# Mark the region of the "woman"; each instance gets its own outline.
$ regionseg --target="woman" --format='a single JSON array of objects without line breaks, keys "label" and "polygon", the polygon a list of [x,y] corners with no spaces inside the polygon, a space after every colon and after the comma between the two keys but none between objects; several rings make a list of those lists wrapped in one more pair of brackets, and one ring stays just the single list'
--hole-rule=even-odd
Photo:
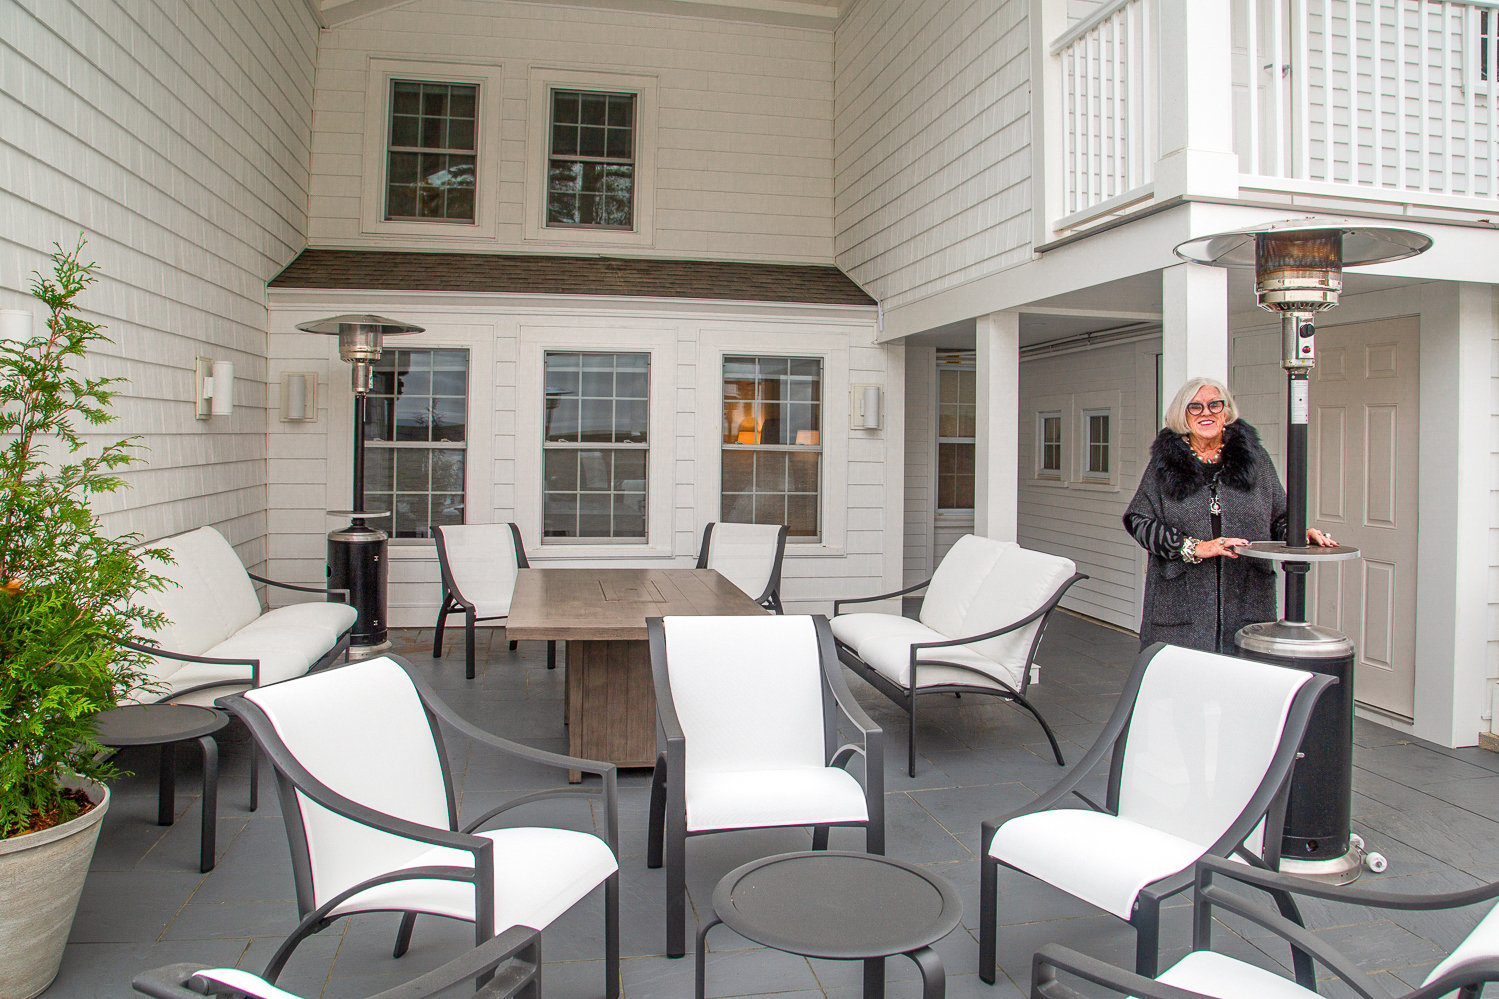
[{"label": "woman", "polygon": [[[1235,634],[1245,624],[1276,619],[1275,572],[1271,561],[1239,557],[1235,549],[1254,540],[1285,540],[1286,494],[1254,427],[1241,420],[1228,388],[1214,379],[1194,378],[1187,381],[1172,399],[1137,491],[1123,518],[1126,529],[1150,554],[1140,632],[1142,646],[1158,641],[1209,651],[1233,652]],[[1317,529],[1307,530],[1307,542],[1327,547],[1337,543]]]}]

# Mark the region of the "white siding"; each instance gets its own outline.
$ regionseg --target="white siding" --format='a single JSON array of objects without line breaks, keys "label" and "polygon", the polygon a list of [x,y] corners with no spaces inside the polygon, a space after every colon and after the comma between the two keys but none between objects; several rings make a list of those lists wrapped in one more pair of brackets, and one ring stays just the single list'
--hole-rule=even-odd
[{"label": "white siding", "polygon": [[[532,67],[628,74],[655,78],[659,103],[656,127],[654,245],[590,243],[589,253],[825,263],[832,261],[832,33],[828,31],[544,4],[425,0],[325,30],[318,57],[310,242],[320,246],[365,246],[386,243],[390,238],[361,232],[362,155],[369,59],[375,56],[422,60],[439,76],[444,62],[499,65],[501,98],[498,228],[494,236],[421,235],[397,241],[407,248],[579,253],[579,244],[524,239],[528,158],[547,155],[528,146],[529,72]],[[480,163],[480,175],[497,176],[491,164]]]},{"label": "white siding", "polygon": [[[1122,517],[1149,456],[1148,447],[1157,430],[1154,424],[1154,359],[1160,345],[1154,340],[1027,360],[1021,365],[1019,539],[1021,545],[1070,557],[1089,578],[1072,587],[1063,606],[1131,631],[1138,627],[1142,552],[1123,528]],[[1118,463],[1117,486],[1103,486],[1077,482],[1079,411],[1107,402],[1114,408],[1114,457]],[[1063,417],[1065,483],[1042,482],[1036,478],[1036,412],[1061,410]]]},{"label": "white siding", "polygon": [[906,378],[906,448],[904,494],[905,510],[904,585],[911,585],[931,576],[935,564],[933,549],[935,441],[935,349],[930,347],[908,347]]},{"label": "white siding", "polygon": [[837,264],[888,308],[947,289],[1030,259],[1029,42],[1025,0],[983,3],[930,0],[866,0],[855,7],[837,29],[836,113]]},{"label": "white siding", "polygon": [[[265,559],[265,283],[303,247],[306,224],[306,179],[310,154],[312,74],[318,32],[302,0],[243,0],[213,3],[48,0],[0,4],[0,213],[7,221],[0,243],[0,307],[27,307],[40,319],[40,305],[25,295],[31,271],[44,268],[53,242],[72,247],[81,232],[89,239],[85,257],[98,262],[100,279],[80,300],[87,316],[106,325],[115,345],[102,347],[87,363],[88,374],[125,377],[114,409],[120,418],[95,439],[137,435],[148,452],[146,464],[126,473],[131,489],[99,500],[112,530],[135,531],[150,539],[209,523],[220,528],[252,567]],[[195,356],[235,362],[233,415],[198,422],[192,402]]]},{"label": "white siding", "polygon": [[[782,592],[788,611],[830,611],[832,598],[896,589],[900,586],[902,529],[899,504],[888,499],[898,489],[904,437],[903,346],[876,346],[873,310],[649,304],[583,306],[481,296],[432,298],[390,295],[369,308],[424,326],[428,332],[402,339],[400,346],[467,346],[471,349],[468,521],[518,521],[534,565],[691,565],[706,522],[718,519],[719,351],[824,356],[824,545],[788,545]],[[539,549],[535,510],[539,493],[539,437],[526,402],[538,390],[526,384],[527,359],[540,349],[590,335],[652,348],[652,398],[665,401],[664,414],[653,408],[651,449],[664,457],[666,474],[650,483],[651,496],[666,497],[660,549]],[[351,445],[348,366],[337,359],[333,339],[297,333],[295,323],[356,308],[349,298],[272,291],[271,370],[317,371],[321,383],[317,423],[283,424],[272,414],[269,470],[270,520],[275,543],[270,569],[279,578],[311,582],[322,579],[326,532],[336,525],[322,511],[348,507]],[[392,544],[388,619],[392,626],[431,626],[439,597],[435,554],[427,541]],[[852,383],[881,385],[887,401],[887,424],[879,431],[848,430],[848,392]]]}]

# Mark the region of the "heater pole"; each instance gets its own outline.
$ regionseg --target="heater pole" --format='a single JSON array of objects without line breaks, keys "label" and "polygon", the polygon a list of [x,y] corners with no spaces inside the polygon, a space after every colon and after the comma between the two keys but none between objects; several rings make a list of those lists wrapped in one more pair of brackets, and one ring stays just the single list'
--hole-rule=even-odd
[{"label": "heater pole", "polygon": [[353,524],[363,525],[364,521],[361,515],[365,508],[365,451],[364,432],[366,420],[367,397],[364,392],[356,392],[354,406],[352,496],[352,509],[355,514]]}]

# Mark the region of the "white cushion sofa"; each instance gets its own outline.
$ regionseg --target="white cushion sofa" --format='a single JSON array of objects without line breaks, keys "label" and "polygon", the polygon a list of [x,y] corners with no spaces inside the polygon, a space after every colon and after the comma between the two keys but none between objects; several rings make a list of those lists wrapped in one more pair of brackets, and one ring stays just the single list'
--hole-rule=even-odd
[{"label": "white cushion sofa", "polygon": [[163,613],[168,622],[158,631],[141,634],[154,658],[150,688],[133,691],[128,700],[211,705],[217,697],[301,675],[331,663],[347,649],[357,611],[345,602],[305,602],[263,611],[253,584],[257,582],[303,592],[340,595],[342,591],[280,583],[248,572],[227,540],[212,527],[203,527],[150,545],[170,551],[174,561],[153,568],[170,582],[162,592],[145,592],[139,602]]},{"label": "white cushion sofa", "polygon": [[[938,692],[991,694],[1014,701],[1032,714],[1043,727],[1059,766],[1065,763],[1051,728],[1025,695],[1033,676],[1035,655],[1048,617],[1069,587],[1084,578],[1069,559],[974,535],[962,537],[944,557],[931,579],[893,593],[835,601],[831,627],[842,662],[906,710],[908,717],[908,773],[916,776],[916,694]],[[844,613],[848,605],[895,598],[926,589],[917,619],[890,613],[866,612]]]}]

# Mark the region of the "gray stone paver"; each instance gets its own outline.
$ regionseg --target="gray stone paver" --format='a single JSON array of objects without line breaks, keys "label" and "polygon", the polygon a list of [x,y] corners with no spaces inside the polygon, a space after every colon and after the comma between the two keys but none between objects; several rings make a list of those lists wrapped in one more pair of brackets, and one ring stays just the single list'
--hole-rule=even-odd
[{"label": "gray stone paver", "polygon": [[[259,812],[247,813],[248,742],[235,725],[223,735],[218,867],[206,876],[196,873],[198,803],[190,770],[178,779],[178,821],[170,828],[155,827],[154,756],[122,755],[119,763],[141,774],[118,781],[61,973],[48,995],[57,999],[108,999],[131,996],[130,977],[146,967],[191,960],[259,969],[297,921],[290,865],[277,799],[265,774]],[[967,910],[959,929],[939,945],[953,998],[1011,999],[1029,992],[1030,955],[1040,943],[1060,942],[1119,963],[1132,961],[1133,933],[1122,923],[1023,875],[1002,875],[1000,981],[992,988],[976,979],[978,821],[1021,804],[1059,773],[1035,724],[1014,707],[983,698],[922,704],[921,774],[913,781],[904,772],[905,717],[870,689],[851,677],[858,698],[887,732],[886,771],[890,854],[928,866],[952,880]],[[1447,890],[1499,875],[1499,756],[1429,746],[1362,719],[1356,730],[1355,830],[1390,857],[1389,887],[1405,890]],[[480,633],[476,680],[462,677],[461,633],[449,638],[446,657],[432,660],[429,629],[393,632],[395,651],[420,668],[462,713],[497,733],[551,749],[566,749],[561,716],[564,670],[547,671],[540,642],[510,653],[500,633]],[[408,980],[447,959],[473,940],[468,925],[424,918],[405,958],[390,958],[395,916],[371,915],[342,920],[302,944],[279,984],[305,997],[360,997]],[[1108,714],[1137,651],[1135,637],[1062,615],[1042,648],[1043,680],[1035,699],[1054,721],[1068,759],[1078,759]],[[622,979],[625,999],[686,999],[691,995],[692,961],[664,958],[663,874],[644,867],[647,775],[628,771],[621,777]],[[1370,959],[1366,968],[1394,986],[1419,977],[1481,913],[1394,915],[1321,903],[1308,908],[1308,921]],[[776,996],[780,999],[857,999],[858,966],[807,960],[758,948],[720,927],[710,939],[709,996]],[[600,904],[589,899],[543,934],[544,988],[549,999],[596,997],[603,993]],[[689,843],[689,922],[701,917],[718,877],[748,859],[808,845],[804,831],[774,830],[696,837]],[[518,788],[536,786],[536,775],[494,760],[455,737],[449,741],[464,814],[474,814]],[[1274,966],[1287,958],[1259,933],[1220,928],[1221,949]],[[1190,910],[1176,906],[1163,927],[1167,961],[1186,951]],[[920,994],[913,967],[898,957],[888,962],[891,999]],[[862,836],[835,830],[833,846],[858,849]]]}]

